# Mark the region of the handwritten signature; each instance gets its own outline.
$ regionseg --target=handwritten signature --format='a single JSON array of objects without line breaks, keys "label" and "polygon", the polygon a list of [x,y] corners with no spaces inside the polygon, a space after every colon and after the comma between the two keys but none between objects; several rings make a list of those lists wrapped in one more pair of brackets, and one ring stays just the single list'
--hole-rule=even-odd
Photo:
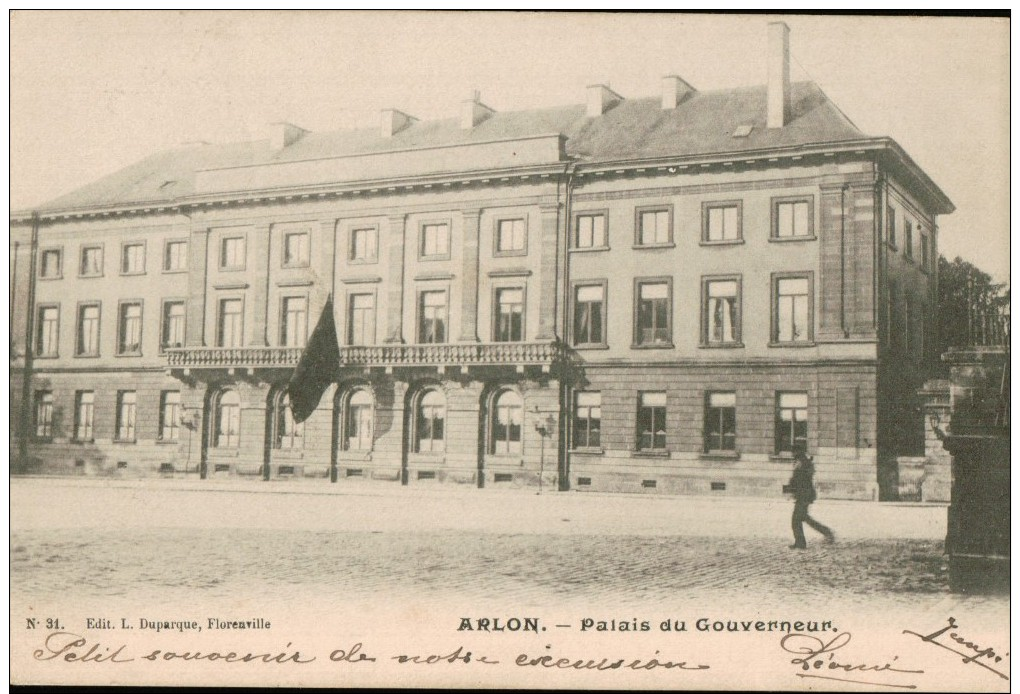
[{"label": "handwritten signature", "polygon": [[[781,648],[787,652],[799,656],[790,660],[793,665],[799,665],[803,672],[797,673],[797,677],[823,679],[858,684],[908,689],[916,689],[916,685],[884,681],[852,679],[844,674],[859,673],[922,674],[925,670],[900,668],[888,662],[878,665],[841,662],[836,659],[834,653],[848,645],[852,639],[850,632],[843,632],[827,641],[811,635],[796,632],[785,635],[780,642]],[[892,660],[897,661],[899,656],[894,656]]]},{"label": "handwritten signature", "polygon": [[[929,634],[924,635],[910,630],[904,630],[903,633],[918,637],[921,641],[935,645],[961,657],[964,664],[976,664],[1005,680],[1009,680],[1008,675],[993,667],[989,663],[997,664],[1002,663],[1004,658],[1009,656],[1008,652],[1000,654],[990,647],[983,647],[957,631],[952,631],[960,628],[954,617],[948,617],[946,626]],[[950,641],[951,645],[946,645],[945,640]]]}]

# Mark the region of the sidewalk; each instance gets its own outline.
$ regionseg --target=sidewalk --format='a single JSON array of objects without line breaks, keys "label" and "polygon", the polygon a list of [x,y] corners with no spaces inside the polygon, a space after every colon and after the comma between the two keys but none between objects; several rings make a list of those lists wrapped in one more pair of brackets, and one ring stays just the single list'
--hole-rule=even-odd
[{"label": "sidewalk", "polygon": [[[11,479],[12,530],[48,527],[215,527],[319,530],[344,528],[373,532],[475,532],[511,534],[676,536],[788,538],[792,501],[785,499],[643,495],[545,491],[540,495],[529,489],[482,489],[386,485],[207,480],[128,480],[21,477]],[[833,527],[842,539],[945,539],[946,505],[824,500],[812,505],[812,515]]]}]

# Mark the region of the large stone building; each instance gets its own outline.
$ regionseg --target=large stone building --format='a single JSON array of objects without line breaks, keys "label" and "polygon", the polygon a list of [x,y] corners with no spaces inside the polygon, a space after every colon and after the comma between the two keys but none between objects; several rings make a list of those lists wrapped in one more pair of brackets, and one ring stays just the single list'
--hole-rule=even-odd
[{"label": "large stone building", "polygon": [[[378,129],[315,133],[276,123],[268,140],[230,145],[194,145],[159,154],[38,208],[11,215],[12,457],[16,471],[35,472],[321,478],[326,483],[536,485],[575,490],[780,495],[789,476],[792,447],[803,441],[815,456],[821,495],[872,500],[895,495],[896,458],[924,450],[916,396],[931,347],[938,247],[936,215],[952,212],[952,203],[893,140],[863,135],[813,83],[790,83],[787,26],[771,24],[767,86],[700,92],[678,76],[665,77],[658,97],[624,98],[603,85],[591,85],[581,106],[497,113],[472,96],[454,119],[426,122],[396,110],[385,110]],[[294,423],[283,390],[330,295],[340,344],[340,376],[307,422]]]}]

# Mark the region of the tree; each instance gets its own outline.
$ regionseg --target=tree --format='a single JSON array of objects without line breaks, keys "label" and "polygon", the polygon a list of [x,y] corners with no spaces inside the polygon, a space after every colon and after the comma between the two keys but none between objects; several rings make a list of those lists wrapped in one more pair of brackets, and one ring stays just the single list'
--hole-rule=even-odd
[{"label": "tree", "polygon": [[972,264],[957,257],[951,262],[939,255],[939,272],[937,326],[937,340],[938,354],[942,354],[951,347],[990,345],[1008,345],[1010,292],[1005,283],[994,283],[989,275]]}]

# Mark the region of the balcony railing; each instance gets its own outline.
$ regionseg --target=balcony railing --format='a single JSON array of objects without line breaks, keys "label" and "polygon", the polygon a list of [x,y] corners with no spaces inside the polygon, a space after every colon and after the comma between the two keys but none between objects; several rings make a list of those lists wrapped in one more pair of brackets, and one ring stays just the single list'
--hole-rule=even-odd
[{"label": "balcony railing", "polygon": [[[536,366],[549,366],[564,356],[563,346],[555,342],[520,342],[516,343],[485,343],[349,346],[340,346],[340,365],[360,367],[394,367],[423,365],[446,366],[491,365]],[[217,348],[197,347],[167,350],[168,366],[179,368],[287,368],[296,366],[304,348],[261,347]]]},{"label": "balcony railing", "polygon": [[304,348],[294,347],[239,347],[219,348],[193,347],[166,349],[168,366],[182,368],[232,368],[236,367],[287,368],[296,366]]}]

